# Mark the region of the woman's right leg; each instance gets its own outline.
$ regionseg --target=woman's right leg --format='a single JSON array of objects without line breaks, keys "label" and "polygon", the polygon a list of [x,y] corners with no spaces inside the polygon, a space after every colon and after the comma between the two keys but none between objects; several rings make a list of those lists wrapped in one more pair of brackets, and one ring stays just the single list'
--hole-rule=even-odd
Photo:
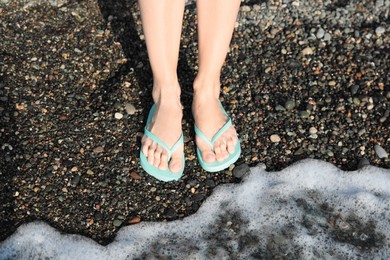
[{"label": "woman's right leg", "polygon": [[[151,132],[171,148],[179,138],[182,132],[182,127],[181,123],[182,115],[182,110],[180,102],[180,88],[177,75],[177,67],[180,43],[181,31],[185,4],[185,0],[138,0],[146,43],[148,54],[153,74],[153,91],[152,95],[156,105],[156,109],[152,120],[148,127]],[[148,162],[161,169],[165,169],[169,167],[172,172],[178,172],[182,167],[182,154],[184,150],[183,146],[175,151],[168,166],[168,155],[165,149],[145,135],[142,139],[142,151],[148,159]]]}]

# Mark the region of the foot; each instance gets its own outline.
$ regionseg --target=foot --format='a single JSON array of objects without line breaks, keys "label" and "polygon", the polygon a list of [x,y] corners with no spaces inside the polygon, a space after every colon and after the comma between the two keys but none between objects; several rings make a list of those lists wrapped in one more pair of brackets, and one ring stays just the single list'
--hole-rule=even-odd
[{"label": "foot", "polygon": [[[153,96],[156,106],[156,107],[153,117],[147,127],[147,129],[165,143],[170,149],[178,140],[182,133],[182,126],[181,122],[182,118],[182,107],[180,103],[180,88],[177,82],[176,87],[170,87],[160,88],[154,85]],[[169,166],[171,172],[176,173],[180,171],[182,167],[182,155],[184,151],[184,147],[183,145],[174,151],[171,157],[171,159],[168,166],[168,152],[160,145],[152,140],[148,136],[144,135],[142,139],[142,151],[147,158],[149,163],[162,170],[166,170]]]},{"label": "foot", "polygon": [[[210,93],[210,91],[194,90],[193,104],[192,109],[196,125],[206,136],[210,141],[216,133],[224,126],[228,119],[222,110],[219,103],[217,92]],[[211,163],[215,161],[224,161],[229,155],[234,153],[236,144],[237,144],[238,140],[237,134],[235,129],[232,125],[214,142],[214,152],[208,143],[196,135],[196,146],[200,149],[204,162]]]}]

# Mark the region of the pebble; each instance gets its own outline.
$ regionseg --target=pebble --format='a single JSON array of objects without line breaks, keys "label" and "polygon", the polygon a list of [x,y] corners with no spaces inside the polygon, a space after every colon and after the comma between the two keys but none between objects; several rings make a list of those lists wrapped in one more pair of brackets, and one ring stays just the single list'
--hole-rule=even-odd
[{"label": "pebble", "polygon": [[329,33],[325,33],[324,37],[324,41],[330,41],[331,39],[331,35]]},{"label": "pebble", "polygon": [[123,118],[123,114],[122,114],[118,112],[116,112],[115,115],[114,115],[116,119],[122,119]]},{"label": "pebble", "polygon": [[72,183],[73,185],[77,185],[80,181],[80,175],[76,174],[78,175],[75,175],[72,179]]},{"label": "pebble", "polygon": [[125,109],[127,113],[127,114],[131,115],[135,114],[136,110],[136,108],[134,107],[135,106],[129,103],[125,103]]},{"label": "pebble", "polygon": [[359,85],[355,85],[351,86],[351,92],[353,95],[357,94],[357,93],[359,89]]},{"label": "pebble", "polygon": [[319,131],[314,127],[310,127],[309,132],[311,134],[315,134]]},{"label": "pebble", "polygon": [[369,159],[363,158],[359,161],[358,165],[358,169],[360,169],[366,166],[369,166],[370,164],[368,160]]},{"label": "pebble", "polygon": [[131,172],[130,175],[131,178],[136,180],[140,180],[141,178],[142,177],[135,172]]},{"label": "pebble", "polygon": [[295,101],[293,100],[288,100],[285,105],[285,108],[290,111],[293,109],[294,109],[295,105]]},{"label": "pebble", "polygon": [[276,111],[285,111],[286,110],[285,107],[281,106],[282,105],[277,105],[275,108]]},{"label": "pebble", "polygon": [[113,223],[115,227],[120,227],[122,224],[122,220],[120,220],[116,219],[116,221],[115,219]]},{"label": "pebble", "polygon": [[241,179],[242,178],[246,175],[250,173],[250,168],[247,164],[243,163],[245,164],[242,164],[238,166],[236,166],[233,170],[233,175],[237,178]]},{"label": "pebble", "polygon": [[383,158],[388,158],[388,154],[385,150],[384,148],[379,145],[375,145],[374,148],[375,151],[378,157],[382,159]]},{"label": "pebble", "polygon": [[92,170],[88,169],[87,172],[88,175],[93,175],[94,173]]},{"label": "pebble", "polygon": [[376,28],[375,31],[376,34],[379,35],[383,34],[385,32],[385,28],[381,26],[380,26]]},{"label": "pebble", "polygon": [[141,218],[137,217],[132,217],[132,218],[128,220],[128,224],[135,224],[140,222],[141,220]]},{"label": "pebble", "polygon": [[99,146],[93,149],[94,154],[95,153],[100,153],[104,152],[104,148],[101,146]]},{"label": "pebble", "polygon": [[270,136],[270,138],[271,142],[276,143],[280,142],[281,140],[282,139],[278,136],[280,135],[274,134]]},{"label": "pebble", "polygon": [[302,55],[304,56],[308,55],[312,55],[313,53],[313,51],[311,47],[306,47],[306,48],[302,50]]},{"label": "pebble", "polygon": [[325,31],[321,28],[319,28],[316,34],[316,37],[319,39],[323,38],[325,34]]},{"label": "pebble", "polygon": [[336,85],[336,81],[332,80],[333,81],[329,81],[328,85],[332,87]]},{"label": "pebble", "polygon": [[300,113],[300,117],[303,119],[305,119],[309,117],[310,116],[310,112],[308,111],[301,111]]}]

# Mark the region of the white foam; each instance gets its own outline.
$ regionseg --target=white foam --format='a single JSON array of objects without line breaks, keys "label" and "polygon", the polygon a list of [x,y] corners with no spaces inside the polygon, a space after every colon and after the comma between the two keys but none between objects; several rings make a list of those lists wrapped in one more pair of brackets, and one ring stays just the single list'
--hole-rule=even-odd
[{"label": "white foam", "polygon": [[183,259],[259,259],[279,257],[289,259],[316,259],[389,258],[390,251],[390,171],[370,166],[355,172],[343,172],[332,165],[318,160],[305,160],[278,172],[267,172],[261,167],[252,168],[250,173],[241,184],[233,184],[218,186],[197,213],[182,220],[165,223],[146,222],[122,228],[119,232],[114,242],[104,247],[83,236],[61,234],[43,222],[36,222],[21,226],[15,233],[0,245],[0,259],[150,259],[164,258]]}]

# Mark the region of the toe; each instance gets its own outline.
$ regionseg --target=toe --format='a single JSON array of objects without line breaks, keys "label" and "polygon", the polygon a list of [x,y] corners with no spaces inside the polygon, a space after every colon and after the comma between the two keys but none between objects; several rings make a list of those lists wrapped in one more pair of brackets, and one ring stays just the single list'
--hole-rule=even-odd
[{"label": "toe", "polygon": [[228,159],[229,154],[227,150],[227,143],[224,139],[223,143],[222,141],[220,145],[221,150],[221,154],[224,161],[227,157]]},{"label": "toe", "polygon": [[148,157],[148,154],[149,148],[152,142],[150,139],[145,136],[142,139],[142,151],[145,156]]},{"label": "toe", "polygon": [[154,157],[155,151],[157,147],[156,148],[156,144],[154,141],[149,147],[147,154],[148,154],[148,160],[149,164],[153,164],[154,162]]},{"label": "toe", "polygon": [[216,141],[214,145],[215,156],[217,160],[218,161],[222,161],[224,160],[222,148],[223,146],[221,141]]},{"label": "toe", "polygon": [[153,163],[155,167],[159,167],[161,161],[161,157],[162,151],[163,150],[161,146],[159,145],[158,145],[155,151],[154,156],[154,163]]},{"label": "toe", "polygon": [[233,137],[230,137],[227,142],[227,151],[231,154],[233,154],[235,150],[235,146],[234,144]]},{"label": "toe", "polygon": [[160,163],[159,168],[159,169],[164,170],[166,170],[168,167],[168,153],[165,151],[163,151],[161,155]]},{"label": "toe", "polygon": [[202,157],[205,162],[210,163],[214,162],[216,158],[215,154],[213,153],[211,149],[206,149],[202,151]]},{"label": "toe", "polygon": [[169,163],[169,169],[172,171],[170,172],[176,173],[180,171],[182,167],[181,157],[179,156],[172,156],[172,158],[170,162]]}]

